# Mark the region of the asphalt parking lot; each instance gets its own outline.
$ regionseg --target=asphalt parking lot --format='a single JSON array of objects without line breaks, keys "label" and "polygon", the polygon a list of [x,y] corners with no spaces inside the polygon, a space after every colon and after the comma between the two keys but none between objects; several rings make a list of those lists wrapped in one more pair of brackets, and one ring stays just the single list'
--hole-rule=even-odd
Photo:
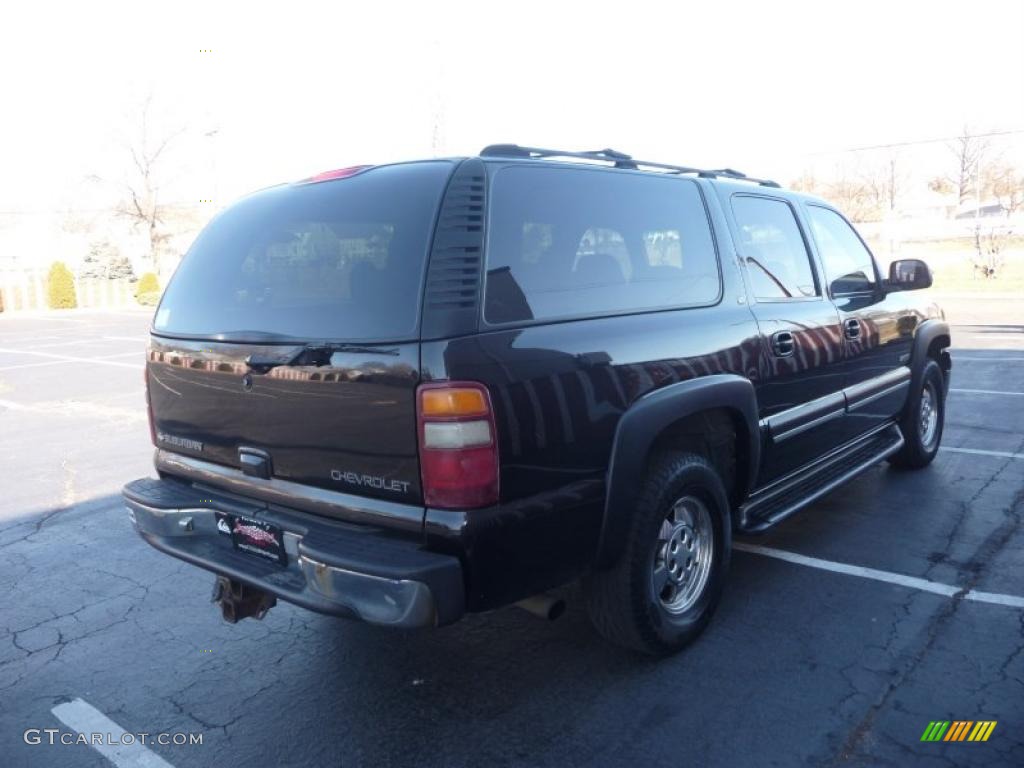
[{"label": "asphalt parking lot", "polygon": [[[95,746],[25,743],[25,729],[81,730],[105,717],[129,733],[202,733],[202,745],[154,745],[115,756],[115,764],[191,766],[326,765],[673,765],[1020,766],[1024,764],[1024,335],[1019,300],[947,301],[954,328],[954,374],[942,451],[930,469],[912,474],[877,467],[762,537],[741,540],[726,596],[712,625],[698,643],[677,657],[655,663],[604,644],[593,634],[577,602],[561,620],[547,624],[515,608],[475,617],[443,630],[401,633],[323,617],[281,603],[263,621],[227,626],[208,600],[212,577],[148,548],[133,532],[117,494],[123,482],[151,473],[151,449],[142,398],[142,353],[149,317],[141,312],[0,316],[0,763],[7,766],[112,765]],[[985,743],[920,742],[929,721],[998,721]]]}]

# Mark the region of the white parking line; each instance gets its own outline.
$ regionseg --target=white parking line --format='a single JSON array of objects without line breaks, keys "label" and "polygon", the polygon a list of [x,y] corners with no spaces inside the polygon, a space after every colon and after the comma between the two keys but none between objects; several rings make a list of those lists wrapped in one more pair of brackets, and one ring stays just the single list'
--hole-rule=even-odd
[{"label": "white parking line", "polygon": [[0,348],[0,353],[32,355],[70,362],[89,363],[120,367],[140,369],[144,366],[140,363],[134,364],[96,358],[76,357],[24,350],[20,350],[5,348]]},{"label": "white parking line", "polygon": [[[56,365],[63,365],[80,362],[76,357],[72,359],[68,359],[50,360],[45,362],[31,363],[0,367],[0,372],[5,371]],[[132,357],[139,358],[142,354],[139,350],[131,352],[120,353],[109,355],[104,355],[97,358],[91,358],[91,361],[113,359],[124,357]]]},{"label": "white parking line", "polygon": [[733,549],[740,551],[755,554],[817,569],[884,582],[952,598],[958,596],[967,600],[1024,609],[1024,597],[971,590],[925,579],[871,568],[821,559],[783,550],[740,542],[734,542]]},{"label": "white parking line", "polygon": [[99,340],[93,337],[85,338],[67,339],[41,344],[33,344],[31,350],[46,349],[56,347],[70,346],[90,344],[100,344]]},{"label": "white parking line", "polygon": [[[41,334],[59,334],[74,333],[84,331],[95,328],[110,327],[117,327],[110,324],[87,324],[83,325],[84,321],[77,321],[77,324],[65,325],[59,325],[47,327],[35,327],[30,330],[16,329],[12,332],[21,338],[29,340],[36,338]],[[4,330],[0,335],[6,339],[8,331]],[[0,330],[4,327],[0,325]]]},{"label": "white parking line", "polygon": [[993,363],[1016,362],[1024,362],[1024,357],[993,357],[987,358],[973,357],[969,358],[956,356],[953,356],[954,363]]},{"label": "white parking line", "polygon": [[49,415],[94,418],[100,418],[111,424],[116,422],[125,423],[135,423],[147,421],[146,411],[141,407],[127,408],[110,405],[103,401],[74,400],[45,401],[30,403],[23,403],[0,398],[0,411],[7,410],[41,414],[45,416]]},{"label": "white parking line", "polygon": [[1020,333],[1008,332],[961,332],[956,335],[958,336],[965,335],[975,337],[981,339],[1009,339],[1024,340],[1024,334]]},{"label": "white parking line", "polygon": [[950,392],[974,394],[998,395],[1003,396],[1024,396],[1024,392],[1002,391],[974,389],[951,388]]},{"label": "white parking line", "polygon": [[0,367],[0,371],[16,370],[30,368],[67,364],[73,361],[61,360],[52,360],[50,361],[33,363],[29,363],[9,366]]},{"label": "white parking line", "polygon": [[[64,338],[69,335],[73,336],[85,332],[91,332],[95,333],[103,329],[108,329],[112,334],[125,327],[120,323],[114,322],[112,323],[94,323],[83,325],[69,325],[35,328],[31,331],[16,330],[12,332],[6,331],[0,322],[0,342],[4,343],[25,341],[32,342],[44,339],[57,339]],[[0,314],[0,321],[4,320],[2,314]]]},{"label": "white parking line", "polygon": [[105,336],[101,338],[94,337],[75,339],[68,339],[41,344],[33,344],[31,348],[33,350],[66,346],[85,345],[91,344],[96,345],[111,346],[110,344],[105,345],[103,341],[125,341],[142,343],[145,339],[140,338],[116,337]]},{"label": "white parking line", "polygon": [[1024,453],[1019,453],[978,449],[960,448],[940,446],[939,450],[948,452],[999,457],[1003,458],[1024,459]]},{"label": "white parking line", "polygon": [[102,310],[102,314],[136,317],[152,317],[155,311],[155,308],[149,308],[143,309]]},{"label": "white parking line", "polygon": [[[64,724],[81,734],[102,734],[103,738],[89,744],[118,768],[173,768],[173,766],[136,740],[129,744],[122,743],[127,732],[97,709],[81,699],[77,698],[52,708],[51,712]],[[108,741],[117,743],[104,743]]]}]

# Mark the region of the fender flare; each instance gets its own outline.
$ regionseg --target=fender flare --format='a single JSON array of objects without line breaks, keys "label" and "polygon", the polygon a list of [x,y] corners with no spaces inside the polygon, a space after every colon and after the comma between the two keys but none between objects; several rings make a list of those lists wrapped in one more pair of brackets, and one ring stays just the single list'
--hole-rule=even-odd
[{"label": "fender flare", "polygon": [[732,374],[714,374],[662,387],[642,397],[627,409],[617,424],[606,479],[605,505],[596,561],[598,569],[612,565],[622,550],[636,493],[642,481],[649,452],[654,442],[666,427],[690,415],[712,409],[725,409],[737,416],[744,433],[737,429],[737,440],[746,442],[747,458],[744,466],[738,465],[738,470],[743,472],[741,489],[744,497],[752,489],[759,467],[761,448],[761,438],[754,387],[748,379]]},{"label": "fender flare", "polygon": [[[937,338],[945,337],[947,340],[951,339],[949,325],[945,321],[936,319],[928,319],[919,325],[915,332],[910,361],[911,370],[910,393],[916,392],[921,385],[924,366],[928,358],[928,350]],[[945,386],[948,391],[950,378],[948,374],[951,366],[947,353],[944,359],[940,359],[940,364],[945,374]]]}]

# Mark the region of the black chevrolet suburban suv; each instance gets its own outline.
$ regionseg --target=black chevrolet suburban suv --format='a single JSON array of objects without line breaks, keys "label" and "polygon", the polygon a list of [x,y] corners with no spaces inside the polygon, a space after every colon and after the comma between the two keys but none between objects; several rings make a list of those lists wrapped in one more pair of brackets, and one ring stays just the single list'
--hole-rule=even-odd
[{"label": "black chevrolet suburban suv", "polygon": [[761,532],[882,460],[907,469],[927,466],[939,449],[950,370],[950,332],[940,308],[912,291],[931,285],[930,269],[920,260],[895,261],[884,275],[852,225],[828,203],[728,169],[705,170],[641,161],[611,150],[575,153],[496,144],[471,157],[349,168],[257,192],[220,213],[200,234],[171,280],[153,319],[145,376],[157,478],[137,479],[123,490],[137,532],[154,548],[217,574],[214,595],[228,621],[261,616],[279,599],[313,610],[401,628],[446,625],[469,613],[517,604],[543,614],[559,607],[549,591],[579,578],[586,607],[599,633],[622,645],[660,655],[680,649],[706,626],[722,591],[734,532]]}]

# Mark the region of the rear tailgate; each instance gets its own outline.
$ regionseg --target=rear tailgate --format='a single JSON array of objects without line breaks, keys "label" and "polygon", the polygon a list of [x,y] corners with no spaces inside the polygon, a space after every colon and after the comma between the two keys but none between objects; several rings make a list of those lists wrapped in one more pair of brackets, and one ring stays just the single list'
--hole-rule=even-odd
[{"label": "rear tailgate", "polygon": [[240,451],[244,448],[267,454],[272,476],[314,486],[407,503],[418,503],[421,499],[416,439],[415,390],[418,380],[418,344],[393,345],[399,354],[376,359],[373,355],[335,352],[326,366],[278,366],[263,374],[251,371],[245,361],[250,354],[284,355],[301,348],[171,340],[153,337],[147,373],[158,447],[241,469]]},{"label": "rear tailgate", "polygon": [[[410,504],[421,502],[416,436],[415,392],[419,379],[419,326],[423,279],[437,213],[453,164],[444,160],[357,170],[334,180],[278,186],[242,200],[215,218],[197,239],[170,282],[155,316],[147,376],[158,447],[241,469],[243,453],[252,470],[253,455],[275,477],[307,485]],[[307,345],[342,345],[358,347],[311,358],[296,357]],[[254,364],[270,359],[274,367]]]}]

